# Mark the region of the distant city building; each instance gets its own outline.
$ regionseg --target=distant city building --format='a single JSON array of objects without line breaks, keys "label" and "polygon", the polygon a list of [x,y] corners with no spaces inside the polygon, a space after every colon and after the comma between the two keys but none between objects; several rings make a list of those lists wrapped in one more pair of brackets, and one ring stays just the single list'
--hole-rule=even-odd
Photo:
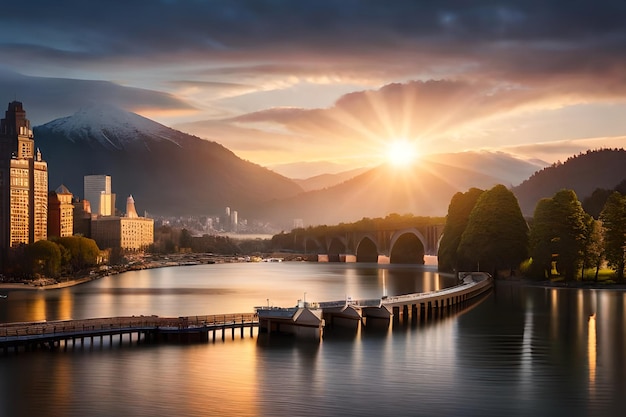
[{"label": "distant city building", "polygon": [[111,176],[107,175],[88,175],[84,177],[84,199],[89,201],[91,205],[91,213],[100,216],[111,216],[115,214],[115,194],[112,193],[111,180]]},{"label": "distant city building", "polygon": [[73,218],[74,206],[72,202],[73,196],[71,192],[64,185],[60,185],[55,191],[51,191],[48,196],[48,212],[47,233],[49,237],[60,237],[71,236],[73,235],[74,225]]},{"label": "distant city building", "polygon": [[232,211],[230,220],[231,226],[231,231],[236,232],[237,232],[238,226],[238,212],[236,211]]},{"label": "distant city building", "polygon": [[304,224],[303,219],[298,218],[293,220],[293,227],[294,229],[299,228],[304,228]]},{"label": "distant city building", "polygon": [[0,120],[0,251],[5,254],[9,247],[21,244],[27,244],[47,238],[48,192],[48,180],[47,163],[43,160],[40,152],[35,147],[32,131],[21,102],[14,101],[9,104],[4,118]]},{"label": "distant city building", "polygon": [[73,198],[73,230],[74,234],[79,235],[86,237],[91,237],[91,211],[90,202],[87,200],[80,200],[77,198]]},{"label": "distant city building", "polygon": [[127,200],[127,212],[125,217],[115,216],[104,216],[92,217],[91,224],[91,238],[94,239],[100,248],[119,248],[127,250],[143,250],[154,242],[154,219],[139,217],[136,212],[134,201],[131,195]]}]

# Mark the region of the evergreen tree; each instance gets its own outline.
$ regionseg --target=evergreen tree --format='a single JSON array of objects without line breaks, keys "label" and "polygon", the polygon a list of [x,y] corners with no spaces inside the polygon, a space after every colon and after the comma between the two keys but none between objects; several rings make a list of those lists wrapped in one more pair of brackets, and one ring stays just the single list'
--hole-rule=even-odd
[{"label": "evergreen tree", "polygon": [[529,238],[530,254],[532,262],[529,273],[533,277],[541,279],[550,279],[552,276],[552,268],[553,254],[556,252],[555,243],[557,237],[555,225],[559,220],[554,217],[554,201],[550,198],[543,198],[536,205],[530,230]]},{"label": "evergreen tree", "polygon": [[500,269],[515,269],[519,267],[520,263],[528,257],[528,226],[522,214],[517,200],[513,193],[503,185],[497,185],[482,194],[471,212],[467,226],[462,235],[458,250],[459,256],[471,261],[480,270],[491,271],[495,274]]},{"label": "evergreen tree", "polygon": [[624,272],[625,260],[624,253],[626,249],[626,197],[618,192],[614,192],[609,197],[601,213],[600,218],[603,222],[604,234],[604,243],[605,255],[608,262],[609,266],[616,270],[618,280],[624,280]]},{"label": "evergreen tree", "polygon": [[591,215],[586,215],[586,227],[583,263],[581,270],[581,280],[584,280],[584,270],[587,268],[595,268],[595,272],[594,281],[597,281],[599,270],[604,258],[604,252],[603,231],[602,222],[593,218]]},{"label": "evergreen tree", "polygon": [[458,248],[463,233],[469,220],[470,214],[480,196],[485,192],[476,188],[472,188],[465,193],[458,192],[452,198],[449,207],[446,221],[438,252],[438,270],[450,272],[454,270],[467,269],[468,267],[467,262],[458,259]]},{"label": "evergreen tree", "polygon": [[554,206],[553,205],[555,222],[554,224],[556,232],[555,249],[557,256],[557,269],[561,275],[565,276],[565,280],[574,280],[578,270],[582,265],[585,242],[586,225],[585,220],[586,214],[574,191],[565,189],[556,193],[553,198]]}]

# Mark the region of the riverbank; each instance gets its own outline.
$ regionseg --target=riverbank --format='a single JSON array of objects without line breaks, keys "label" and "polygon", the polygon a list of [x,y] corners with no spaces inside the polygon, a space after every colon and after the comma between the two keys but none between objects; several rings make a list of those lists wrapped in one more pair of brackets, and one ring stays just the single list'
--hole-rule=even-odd
[{"label": "riverbank", "polygon": [[106,276],[114,275],[129,271],[177,266],[233,262],[239,259],[234,257],[216,256],[204,254],[173,254],[168,256],[151,255],[133,258],[129,263],[123,265],[107,266],[101,266],[88,272],[87,275],[83,275],[79,277],[62,277],[57,279],[47,278],[42,278],[30,280],[7,282],[0,282],[0,291],[39,290],[51,290],[69,287],[81,284],[102,278]]}]

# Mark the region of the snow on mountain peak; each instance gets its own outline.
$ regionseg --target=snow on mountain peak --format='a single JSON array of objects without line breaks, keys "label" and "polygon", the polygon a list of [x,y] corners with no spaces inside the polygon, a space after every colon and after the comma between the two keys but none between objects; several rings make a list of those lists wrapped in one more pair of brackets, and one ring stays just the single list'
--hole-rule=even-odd
[{"label": "snow on mountain peak", "polygon": [[136,141],[143,141],[145,146],[149,149],[149,144],[145,142],[146,137],[155,140],[167,140],[180,145],[174,137],[172,129],[139,115],[108,104],[97,104],[82,108],[73,115],[52,121],[44,125],[54,133],[62,134],[72,141],[96,141],[107,148],[123,149],[130,145],[136,145]]}]

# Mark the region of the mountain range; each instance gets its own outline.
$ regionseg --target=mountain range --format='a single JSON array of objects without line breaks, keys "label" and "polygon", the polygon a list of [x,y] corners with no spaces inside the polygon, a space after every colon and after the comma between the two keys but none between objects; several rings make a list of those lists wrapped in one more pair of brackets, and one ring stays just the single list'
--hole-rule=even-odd
[{"label": "mountain range", "polygon": [[243,160],[222,145],[175,130],[138,115],[114,107],[98,105],[85,108],[72,115],[34,128],[36,142],[49,166],[49,185],[51,190],[64,183],[75,195],[82,196],[84,174],[107,174],[112,176],[113,190],[118,196],[118,208],[122,208],[127,195],[133,195],[139,212],[165,216],[220,215],[227,206],[239,211],[241,217],[270,222],[280,229],[291,229],[294,219],[302,219],[305,225],[330,224],[355,221],[365,217],[383,217],[390,213],[410,213],[420,216],[445,216],[451,197],[458,191],[464,192],[473,187],[487,189],[497,184],[507,185],[516,194],[525,215],[531,215],[538,198],[551,196],[561,188],[573,188],[582,199],[596,188],[612,188],[626,177],[626,152],[619,150],[608,151],[604,157],[598,159],[594,152],[574,157],[562,164],[549,167],[545,161],[524,161],[502,152],[466,152],[424,156],[410,168],[399,168],[385,164],[372,168],[299,180],[290,179],[251,162]]}]

